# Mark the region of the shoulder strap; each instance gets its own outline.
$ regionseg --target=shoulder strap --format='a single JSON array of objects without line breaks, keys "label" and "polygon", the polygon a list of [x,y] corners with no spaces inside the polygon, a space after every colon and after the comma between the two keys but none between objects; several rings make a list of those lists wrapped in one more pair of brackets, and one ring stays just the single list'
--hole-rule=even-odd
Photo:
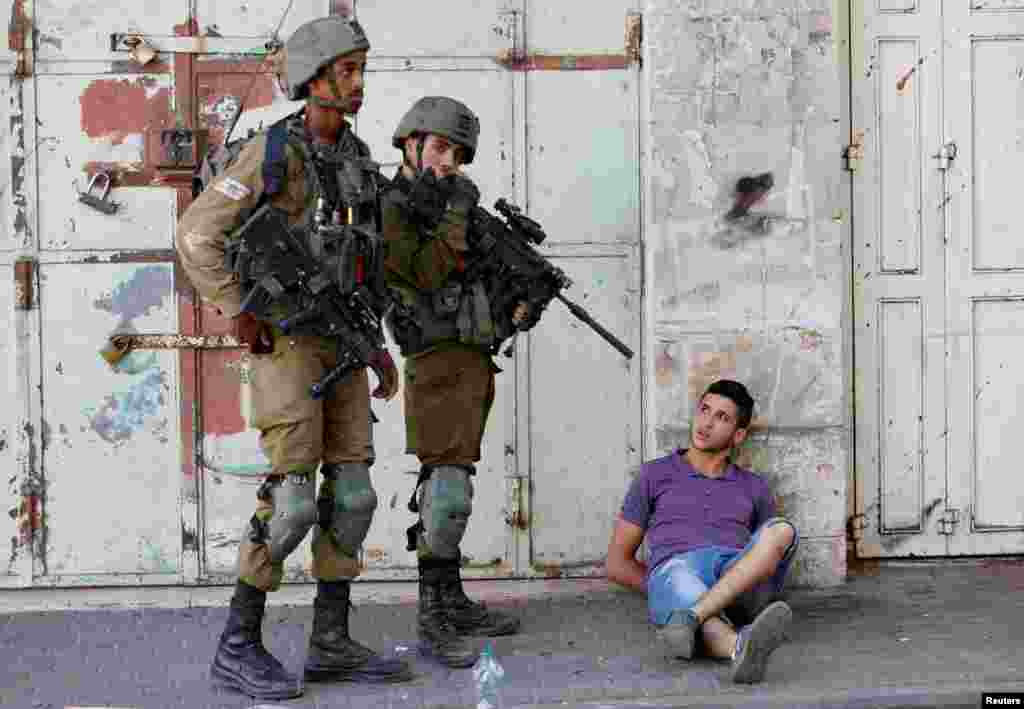
[{"label": "shoulder strap", "polygon": [[274,196],[282,190],[287,174],[287,159],[285,147],[288,139],[287,117],[274,123],[268,131],[262,170],[262,175],[264,186],[264,193],[261,198]]}]

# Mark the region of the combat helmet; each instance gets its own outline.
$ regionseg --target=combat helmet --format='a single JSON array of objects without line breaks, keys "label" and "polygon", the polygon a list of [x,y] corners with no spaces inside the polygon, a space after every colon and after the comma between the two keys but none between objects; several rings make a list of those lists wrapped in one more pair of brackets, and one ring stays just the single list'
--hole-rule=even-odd
[{"label": "combat helmet", "polygon": [[472,162],[476,152],[480,127],[479,119],[466,105],[452,98],[437,96],[430,96],[419,99],[402,118],[394,134],[392,144],[402,151],[405,140],[414,133],[433,133],[443,136],[465,147],[465,165]]},{"label": "combat helmet", "polygon": [[[320,70],[340,56],[358,50],[369,50],[370,44],[361,26],[355,19],[338,16],[329,16],[310,21],[298,27],[285,44],[285,66],[290,100],[305,100],[309,95],[308,84]],[[338,90],[331,85],[337,95]]]}]

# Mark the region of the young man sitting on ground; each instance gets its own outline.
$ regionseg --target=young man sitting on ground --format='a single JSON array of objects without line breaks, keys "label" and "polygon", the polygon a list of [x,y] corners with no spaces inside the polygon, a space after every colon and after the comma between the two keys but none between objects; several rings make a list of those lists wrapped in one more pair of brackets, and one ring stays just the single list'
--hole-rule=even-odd
[{"label": "young man sitting on ground", "polygon": [[[607,557],[607,575],[612,582],[647,593],[650,619],[670,655],[690,659],[694,656],[699,634],[712,657],[731,660],[731,680],[740,684],[762,681],[769,655],[783,642],[792,614],[788,604],[777,600],[800,536],[791,522],[775,515],[774,501],[765,479],[732,463],[729,453],[744,441],[753,413],[754,401],[742,383],[721,379],[711,385],[699,400],[691,428],[691,446],[645,464],[628,491],[614,530]],[[638,561],[634,555],[647,535],[649,564]]]}]

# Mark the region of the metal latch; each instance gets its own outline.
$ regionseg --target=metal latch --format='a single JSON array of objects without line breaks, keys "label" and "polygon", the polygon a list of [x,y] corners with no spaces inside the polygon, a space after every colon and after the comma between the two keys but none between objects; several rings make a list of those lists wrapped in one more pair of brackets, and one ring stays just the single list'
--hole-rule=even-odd
[{"label": "metal latch", "polygon": [[186,164],[193,165],[194,134],[192,130],[179,128],[161,130],[161,143],[163,150],[164,161],[175,166]]},{"label": "metal latch", "polygon": [[947,141],[932,158],[938,160],[938,169],[943,170],[947,170],[951,162],[956,158],[958,149],[957,144],[953,141]]},{"label": "metal latch", "polygon": [[508,503],[505,510],[505,523],[509,526],[518,529],[527,529],[528,525],[522,507],[522,489],[523,477],[512,477],[508,479]]},{"label": "metal latch", "polygon": [[[111,187],[111,178],[109,173],[100,171],[94,174],[88,183],[87,190],[79,193],[79,201],[107,215],[113,215],[121,205],[108,199],[109,194]],[[103,178],[102,187],[102,193],[98,196],[93,193],[97,180]]]},{"label": "metal latch", "polygon": [[953,529],[959,522],[959,509],[947,508],[938,520],[939,528],[938,533],[944,535],[951,535],[954,533]]},{"label": "metal latch", "polygon": [[99,353],[111,368],[117,369],[120,362],[131,352],[138,350],[214,349],[235,349],[246,346],[233,335],[201,335],[161,334],[133,334],[119,333],[108,336],[108,341]]},{"label": "metal latch", "polygon": [[864,146],[865,130],[859,129],[854,132],[852,142],[843,150],[844,170],[851,172],[856,172],[864,156]]}]

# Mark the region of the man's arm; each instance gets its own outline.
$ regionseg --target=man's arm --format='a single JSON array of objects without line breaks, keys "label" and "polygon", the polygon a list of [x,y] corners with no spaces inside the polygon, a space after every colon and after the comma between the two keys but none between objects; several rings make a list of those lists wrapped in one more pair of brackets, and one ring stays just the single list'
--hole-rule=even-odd
[{"label": "man's arm", "polygon": [[646,592],[646,579],[647,569],[646,564],[635,558],[636,552],[643,540],[645,533],[643,528],[625,520],[620,516],[617,520],[609,547],[606,562],[606,570],[609,581],[641,592]]},{"label": "man's arm", "polygon": [[175,244],[183,270],[202,298],[218,308],[226,317],[233,318],[239,314],[242,295],[236,275],[227,269],[224,262],[225,234],[238,226],[242,211],[254,207],[263,188],[261,170],[266,137],[260,136],[245,146],[235,163],[207,189],[196,198],[182,216],[176,228]]}]

